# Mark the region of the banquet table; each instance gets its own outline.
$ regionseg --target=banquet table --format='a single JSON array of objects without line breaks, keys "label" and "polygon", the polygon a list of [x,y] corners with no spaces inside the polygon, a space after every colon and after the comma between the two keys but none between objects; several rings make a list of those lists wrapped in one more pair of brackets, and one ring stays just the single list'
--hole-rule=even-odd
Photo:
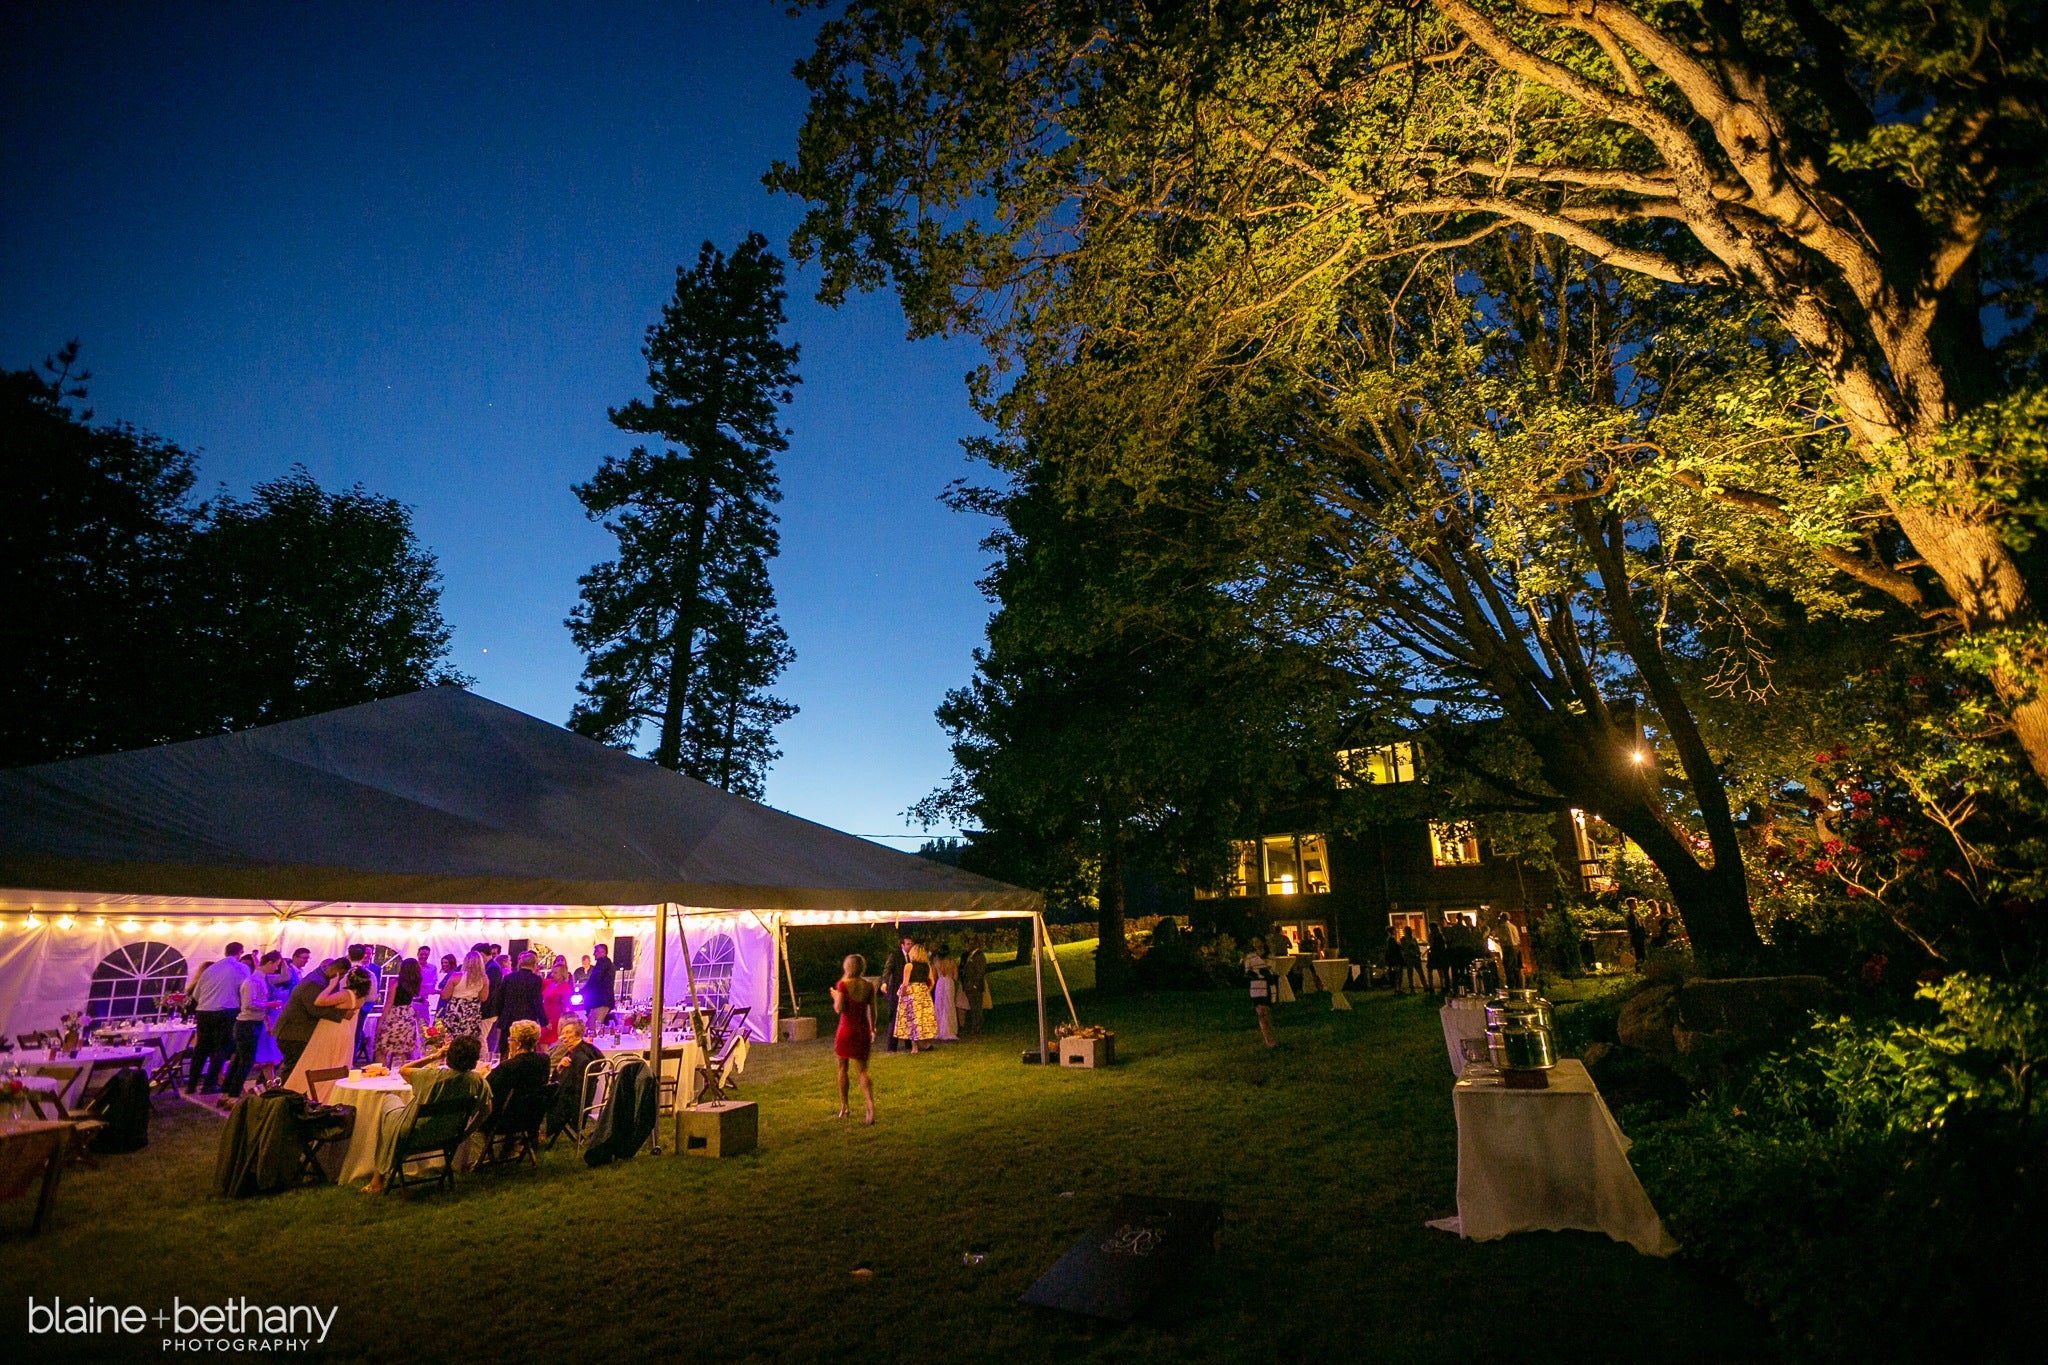
[{"label": "banquet table", "polygon": [[159,1023],[100,1029],[96,1036],[108,1045],[121,1046],[154,1047],[159,1053],[158,1061],[151,1064],[151,1069],[188,1048],[196,1037],[196,1025],[184,1023]]},{"label": "banquet table", "polygon": [[1351,965],[1348,959],[1336,958],[1316,959],[1313,965],[1314,973],[1325,991],[1331,995],[1331,1007],[1333,1011],[1348,1010],[1352,1007],[1343,989],[1349,979]]},{"label": "banquet table", "polygon": [[1484,1038],[1486,1034],[1485,999],[1474,996],[1459,996],[1448,998],[1439,1013],[1451,1067],[1455,1077],[1463,1078],[1466,1066],[1460,1044],[1463,1038]]},{"label": "banquet table", "polygon": [[413,1092],[412,1083],[395,1074],[377,1078],[353,1074],[331,1083],[325,1102],[334,1105],[346,1105],[356,1110],[356,1119],[338,1178],[339,1182],[366,1180],[375,1173],[380,1136],[385,1124],[398,1122]]},{"label": "banquet table", "polygon": [[0,1198],[20,1197],[33,1187],[39,1189],[37,1205],[30,1228],[38,1234],[47,1226],[73,1125],[67,1122],[7,1120],[0,1122]]},{"label": "banquet table", "polygon": [[23,1067],[50,1066],[78,1066],[78,1073],[65,1088],[62,1098],[67,1109],[76,1109],[83,1101],[94,1074],[99,1071],[113,1071],[125,1066],[138,1066],[147,1074],[152,1072],[162,1061],[155,1047],[95,1046],[81,1047],[75,1055],[61,1048],[54,1058],[41,1049],[18,1055],[18,1060]]},{"label": "banquet table", "polygon": [[1581,1062],[1565,1058],[1550,1071],[1548,1089],[1507,1089],[1497,1074],[1465,1078],[1455,1084],[1453,1099],[1458,1131],[1457,1217],[1431,1221],[1430,1225],[1478,1241],[1496,1240],[1514,1231],[1596,1230],[1649,1256],[1666,1256],[1677,1250],[1627,1160],[1628,1143]]},{"label": "banquet table", "polygon": [[[679,1096],[687,1091],[687,1098],[679,1098],[678,1103],[686,1104],[694,1101],[697,1085],[697,1071],[703,1060],[702,1052],[692,1035],[686,1032],[663,1032],[663,1071],[681,1077],[684,1083],[679,1089]],[[645,1034],[620,1036],[614,1044],[601,1035],[592,1040],[609,1061],[632,1055],[647,1061],[651,1045],[650,1035]]]}]

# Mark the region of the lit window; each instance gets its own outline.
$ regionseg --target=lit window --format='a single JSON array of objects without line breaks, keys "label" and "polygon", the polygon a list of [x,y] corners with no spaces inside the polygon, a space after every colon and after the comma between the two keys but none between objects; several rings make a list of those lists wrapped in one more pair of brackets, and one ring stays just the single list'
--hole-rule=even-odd
[{"label": "lit window", "polygon": [[1297,845],[1294,836],[1269,836],[1261,841],[1264,853],[1264,881],[1266,895],[1293,895],[1300,891]]},{"label": "lit window", "polygon": [[1269,836],[1259,842],[1264,864],[1264,888],[1267,895],[1321,894],[1330,890],[1327,851],[1322,835]]},{"label": "lit window", "polygon": [[1362,785],[1387,785],[1416,781],[1415,755],[1413,742],[1403,741],[1383,746],[1338,751],[1338,788],[1347,789]]},{"label": "lit window", "polygon": [[1330,888],[1327,849],[1322,835],[1302,835],[1299,841],[1299,855],[1305,889],[1312,894],[1327,893]]},{"label": "lit window", "polygon": [[1480,861],[1479,841],[1470,822],[1430,822],[1430,832],[1433,860],[1436,866],[1442,867],[1475,864]]},{"label": "lit window", "polygon": [[145,942],[121,946],[96,965],[88,990],[87,1009],[94,1019],[111,1020],[158,1013],[158,998],[168,992],[185,990],[187,983],[187,965],[184,957],[168,944]]}]

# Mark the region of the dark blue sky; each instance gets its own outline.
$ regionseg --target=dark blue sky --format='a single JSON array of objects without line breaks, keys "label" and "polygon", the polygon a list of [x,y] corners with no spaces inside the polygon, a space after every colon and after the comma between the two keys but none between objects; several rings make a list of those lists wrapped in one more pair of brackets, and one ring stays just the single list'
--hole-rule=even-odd
[{"label": "dark blue sky", "polygon": [[[203,481],[239,491],[300,461],[328,486],[359,482],[414,506],[418,532],[440,557],[457,662],[483,694],[558,723],[566,718],[582,663],[563,627],[579,573],[610,550],[568,489],[626,443],[604,412],[642,390],[641,335],[703,238],[728,247],[751,227],[783,244],[798,208],[759,186],[770,160],[790,154],[804,101],[790,70],[812,27],[769,0],[691,5],[27,5],[0,8],[0,366],[28,366],[73,335],[82,338],[95,409],[199,450]],[[931,709],[967,675],[986,610],[975,589],[983,528],[934,500],[949,479],[973,472],[956,442],[975,425],[960,380],[976,356],[962,345],[907,342],[892,299],[868,297],[834,313],[810,301],[813,277],[792,274],[790,331],[803,350],[791,449],[782,462],[784,551],[773,572],[797,660],[781,689],[804,709],[783,731],[769,802],[860,834],[906,831],[900,812],[943,777],[948,757]]]}]

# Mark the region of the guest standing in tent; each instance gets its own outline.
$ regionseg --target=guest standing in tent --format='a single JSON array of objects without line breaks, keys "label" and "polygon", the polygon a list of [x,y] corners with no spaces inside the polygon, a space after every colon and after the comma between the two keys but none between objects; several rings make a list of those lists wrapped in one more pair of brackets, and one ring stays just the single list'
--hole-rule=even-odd
[{"label": "guest standing in tent", "polygon": [[316,1100],[325,1098],[314,1093],[307,1076],[310,1071],[349,1067],[353,1062],[359,1014],[373,987],[368,971],[355,967],[316,998],[314,1004],[323,1009],[338,1011],[340,1016],[321,1019],[284,1085]]},{"label": "guest standing in tent", "polygon": [[937,1036],[937,1022],[933,1001],[929,956],[924,946],[914,944],[909,950],[909,957],[902,974],[893,1035],[899,1042],[908,1042],[913,1052],[929,1051]]},{"label": "guest standing in tent", "polygon": [[380,1025],[372,1050],[375,1060],[392,1069],[415,1058],[419,1050],[419,1023],[412,1004],[420,995],[421,979],[420,962],[407,958],[399,965],[393,996]]},{"label": "guest standing in tent", "polygon": [[838,1118],[849,1117],[849,1071],[856,1067],[865,1106],[864,1122],[871,1125],[875,1122],[874,1097],[869,1065],[873,1032],[874,988],[865,978],[865,959],[856,953],[845,958],[842,965],[842,979],[832,987],[834,1004],[838,1019],[834,1042],[837,1073]]},{"label": "guest standing in tent", "polygon": [[594,1032],[602,1027],[616,1003],[615,992],[616,966],[609,957],[605,945],[598,944],[594,946],[594,961],[581,991],[588,1030]]},{"label": "guest standing in tent", "polygon": [[542,1045],[551,1047],[558,1039],[561,1021],[575,991],[575,985],[565,957],[557,955],[551,965],[542,986],[542,1002],[546,1017],[541,1039]]},{"label": "guest standing in tent", "polygon": [[914,943],[908,935],[904,935],[885,960],[881,975],[880,997],[877,1002],[878,1024],[885,1030],[887,1050],[892,1053],[898,1050],[899,1036],[891,1022],[903,1007],[903,987],[904,975]]},{"label": "guest standing in tent", "polygon": [[933,979],[934,1008],[937,1026],[936,1038],[940,1041],[957,1041],[958,1035],[957,1008],[958,1004],[958,963],[952,955],[949,944],[941,940],[931,963]]},{"label": "guest standing in tent", "polygon": [[482,1038],[483,1005],[491,991],[481,952],[472,950],[465,958],[461,973],[444,982],[439,1005],[439,1020],[451,1038],[460,1037]]},{"label": "guest standing in tent", "polygon": [[965,1018],[964,1031],[973,1034],[981,1033],[987,992],[987,963],[980,936],[976,934],[968,937],[966,950],[960,962],[959,987],[961,994],[961,1010]]},{"label": "guest standing in tent", "polygon": [[233,1029],[234,1054],[222,1084],[221,1108],[229,1108],[241,1096],[244,1084],[257,1063],[259,1047],[273,1004],[271,993],[274,984],[270,973],[281,963],[281,955],[274,950],[264,954],[259,963],[259,970],[251,973],[241,984],[239,998],[240,1002]]},{"label": "guest standing in tent", "polygon": [[545,1027],[544,983],[535,969],[538,962],[537,954],[530,951],[518,956],[514,970],[506,974],[499,991],[500,1007],[496,1017],[494,1055],[505,1055],[507,1031],[514,1022],[531,1021],[538,1027]]},{"label": "guest standing in tent", "polygon": [[423,945],[418,949],[417,960],[420,980],[418,990],[414,997],[413,1010],[419,1024],[423,1027],[430,1021],[428,997],[436,993],[441,975],[433,961],[431,946]]},{"label": "guest standing in tent", "polygon": [[251,972],[241,959],[242,944],[229,943],[223,958],[207,964],[194,979],[189,999],[195,1005],[196,1028],[188,1089],[201,1094],[215,1091],[218,1075],[231,1064],[234,1051],[234,1025],[241,1006],[241,987]]}]

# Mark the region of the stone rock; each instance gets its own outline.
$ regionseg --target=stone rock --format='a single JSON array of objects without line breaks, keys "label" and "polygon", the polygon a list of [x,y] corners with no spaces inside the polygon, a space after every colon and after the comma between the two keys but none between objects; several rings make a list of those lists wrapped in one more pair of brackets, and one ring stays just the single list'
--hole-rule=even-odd
[{"label": "stone rock", "polygon": [[1695,979],[1686,983],[1679,995],[1674,1026],[1678,1047],[1690,1052],[1710,1038],[1719,1045],[1743,1048],[1780,1042],[1794,1036],[1813,1011],[1826,1006],[1831,988],[1824,977],[1805,975],[1723,979]]},{"label": "stone rock", "polygon": [[1621,1045],[1658,1057],[1669,1056],[1676,1050],[1673,1029],[1677,1020],[1679,989],[1674,985],[1656,984],[1647,986],[1630,996],[1621,1006],[1616,1019],[1616,1033]]},{"label": "stone rock", "polygon": [[1586,1045],[1580,1055],[1580,1060],[1590,1070],[1601,1065],[1614,1051],[1615,1045],[1602,1041],[1596,1041]]}]

